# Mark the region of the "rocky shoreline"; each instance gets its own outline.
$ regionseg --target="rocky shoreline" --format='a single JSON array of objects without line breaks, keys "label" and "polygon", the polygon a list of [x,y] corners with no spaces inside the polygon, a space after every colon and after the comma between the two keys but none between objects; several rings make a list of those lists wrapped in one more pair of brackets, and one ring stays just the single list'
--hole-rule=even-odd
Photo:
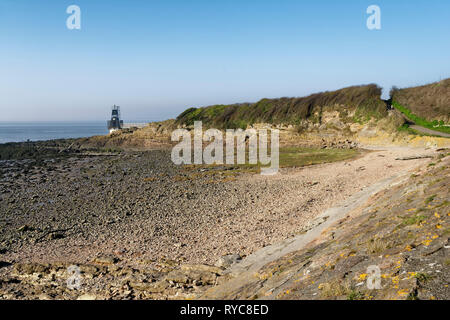
[{"label": "rocky shoreline", "polygon": [[[219,284],[227,278],[221,276],[226,268],[259,249],[305,232],[309,222],[324,210],[340,202],[362,188],[399,170],[408,170],[428,160],[419,159],[405,163],[396,162],[394,158],[408,154],[408,150],[381,151],[369,153],[357,159],[302,168],[285,168],[278,176],[267,178],[240,167],[174,166],[170,160],[170,151],[166,149],[143,151],[122,151],[102,149],[82,150],[70,147],[73,142],[66,142],[49,153],[41,152],[38,160],[4,160],[0,162],[0,230],[0,299],[7,299],[159,299],[195,298],[211,287]],[[83,284],[79,290],[67,288],[68,268],[73,265],[79,266]]]}]

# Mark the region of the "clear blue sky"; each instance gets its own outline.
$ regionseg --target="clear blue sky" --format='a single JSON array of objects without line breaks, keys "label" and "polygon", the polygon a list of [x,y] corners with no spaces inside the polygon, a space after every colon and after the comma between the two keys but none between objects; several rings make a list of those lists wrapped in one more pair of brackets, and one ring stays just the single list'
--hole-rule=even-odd
[{"label": "clear blue sky", "polygon": [[[123,0],[119,1],[87,0],[0,0],[0,121],[29,120],[105,120],[109,115],[109,107],[114,104],[122,105],[123,118],[137,120],[158,120],[174,117],[188,107],[223,103],[252,102],[265,97],[297,96],[359,84],[376,83],[388,89],[393,85],[409,86],[431,82],[450,77],[450,0],[410,0],[329,0],[303,1],[229,0],[225,1]],[[366,29],[367,7],[373,4],[381,6],[382,28],[379,32]],[[67,30],[66,25],[66,7],[76,3],[81,9],[81,30]]]}]

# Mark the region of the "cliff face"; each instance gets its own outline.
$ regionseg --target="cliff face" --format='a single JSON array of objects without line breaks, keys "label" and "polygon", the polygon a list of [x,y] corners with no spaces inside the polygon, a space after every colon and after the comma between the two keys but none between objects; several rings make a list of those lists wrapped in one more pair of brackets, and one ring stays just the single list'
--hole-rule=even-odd
[{"label": "cliff face", "polygon": [[[224,299],[397,299],[450,299],[449,276],[450,269],[449,240],[450,230],[450,204],[448,200],[448,186],[450,182],[450,159],[448,150],[442,153],[426,167],[419,170],[399,183],[372,196],[366,204],[361,207],[351,211],[342,218],[325,227],[316,237],[312,237],[307,245],[301,246],[299,250],[284,255],[268,263],[264,263],[264,255],[259,258],[263,263],[258,264],[258,257],[253,260],[254,271],[250,266],[235,269],[220,279],[222,284],[207,291],[203,298]],[[328,219],[332,219],[331,215],[318,222],[302,237],[306,237]],[[301,240],[291,240],[286,246]],[[280,247],[276,249],[280,251],[286,249]]]},{"label": "cliff face", "polygon": [[360,119],[381,118],[387,115],[385,103],[380,98],[382,89],[373,84],[371,85],[350,87],[335,91],[314,94],[307,97],[295,98],[263,99],[256,103],[248,103],[229,105],[218,105],[201,108],[189,108],[177,117],[176,124],[180,126],[191,126],[194,121],[202,121],[205,126],[220,128],[245,128],[256,123],[267,123],[276,125],[283,124],[298,125],[305,121],[321,124],[323,113],[335,111],[351,122],[350,113],[356,120]]},{"label": "cliff face", "polygon": [[[380,122],[379,128],[394,134],[398,131],[402,131],[408,134],[431,135],[440,136],[439,132],[449,133],[450,105],[450,78],[439,82],[419,87],[391,90],[391,100],[383,101],[381,97],[382,89],[374,84],[344,88],[336,91],[317,93],[306,97],[296,98],[263,99],[255,103],[245,103],[230,105],[217,105],[200,108],[189,108],[177,117],[175,125],[181,127],[191,127],[195,121],[202,121],[204,126],[222,129],[248,128],[256,124],[263,123],[275,126],[294,126],[299,132],[314,127],[324,131],[331,128],[337,129],[343,135],[348,135],[351,126],[376,124]],[[392,105],[400,112],[389,112]],[[417,125],[410,128],[407,123]],[[334,118],[338,120],[329,122]],[[358,130],[351,130],[353,133]]]}]

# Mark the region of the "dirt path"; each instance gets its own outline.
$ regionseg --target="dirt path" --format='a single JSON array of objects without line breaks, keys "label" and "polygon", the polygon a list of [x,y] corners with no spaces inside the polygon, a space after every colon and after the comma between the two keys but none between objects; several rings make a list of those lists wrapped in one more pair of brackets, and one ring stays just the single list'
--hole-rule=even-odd
[{"label": "dirt path", "polygon": [[429,129],[421,126],[415,125],[411,125],[410,128],[411,128],[422,133],[438,136],[446,138],[450,138],[450,134],[445,133]]},{"label": "dirt path", "polygon": [[394,108],[394,112],[398,115],[404,118],[407,122],[411,124],[410,127],[411,128],[421,133],[447,138],[450,138],[450,134],[444,133],[439,131],[433,130],[420,126],[416,124],[404,114],[401,112],[395,109]]}]

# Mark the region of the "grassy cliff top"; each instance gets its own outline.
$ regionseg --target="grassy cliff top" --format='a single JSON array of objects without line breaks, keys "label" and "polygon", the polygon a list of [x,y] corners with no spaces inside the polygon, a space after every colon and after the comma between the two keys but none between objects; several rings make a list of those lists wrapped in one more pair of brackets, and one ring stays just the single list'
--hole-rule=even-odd
[{"label": "grassy cliff top", "polygon": [[385,103],[380,99],[382,89],[373,83],[369,85],[349,87],[335,91],[318,93],[306,97],[294,98],[263,99],[255,103],[247,103],[228,105],[217,105],[200,108],[192,108],[188,109],[178,116],[176,120],[176,124],[190,126],[196,121],[203,121],[204,125],[219,128],[246,128],[247,125],[256,123],[291,124],[297,124],[304,120],[308,120],[317,121],[317,115],[320,115],[324,110],[351,111],[359,109],[367,113],[380,117],[384,116],[386,112]]},{"label": "grassy cliff top", "polygon": [[445,80],[422,86],[400,89],[394,88],[391,93],[393,100],[410,110],[414,114],[429,121],[438,120],[442,120],[447,123],[450,121],[450,79],[445,79]]}]

